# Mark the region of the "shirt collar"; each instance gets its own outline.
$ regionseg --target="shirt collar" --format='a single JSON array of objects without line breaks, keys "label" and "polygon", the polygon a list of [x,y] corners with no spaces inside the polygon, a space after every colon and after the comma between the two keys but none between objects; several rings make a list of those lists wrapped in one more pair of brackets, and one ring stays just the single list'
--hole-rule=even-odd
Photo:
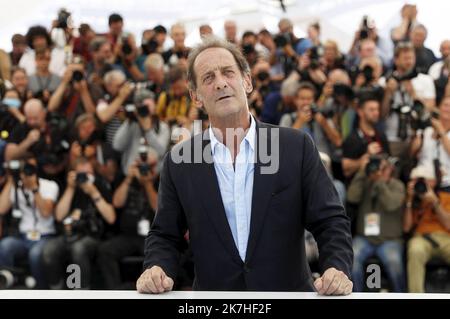
[{"label": "shirt collar", "polygon": [[[256,135],[256,121],[253,116],[253,115],[250,114],[250,126],[244,138],[249,144],[250,147],[252,151],[254,151]],[[209,127],[209,133],[211,144],[211,150],[214,155],[216,145],[220,144],[224,145],[215,137],[211,124]]]}]

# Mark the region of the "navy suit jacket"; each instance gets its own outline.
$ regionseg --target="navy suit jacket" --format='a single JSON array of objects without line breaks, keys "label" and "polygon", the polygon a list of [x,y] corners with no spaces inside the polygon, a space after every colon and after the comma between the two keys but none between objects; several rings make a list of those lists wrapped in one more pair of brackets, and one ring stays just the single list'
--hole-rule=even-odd
[{"label": "navy suit jacket", "polygon": [[[309,136],[301,131],[257,122],[256,127],[257,160],[255,166],[250,231],[245,261],[241,260],[227,220],[212,159],[209,136],[197,135],[186,141],[175,146],[165,157],[160,182],[157,213],[146,241],[144,270],[158,264],[171,278],[175,279],[178,271],[180,249],[183,245],[183,236],[188,229],[193,254],[195,271],[194,290],[304,291],[314,291],[313,283],[305,252],[304,229],[311,231],[318,243],[320,255],[319,264],[322,272],[332,266],[344,272],[350,278],[353,256],[349,219],[346,215],[337,193],[320,159],[317,149]],[[268,167],[267,159],[263,154],[279,153],[279,167],[275,174],[264,174],[263,169]],[[179,162],[180,154],[191,158],[191,163]],[[199,164],[199,152],[204,152]]]}]

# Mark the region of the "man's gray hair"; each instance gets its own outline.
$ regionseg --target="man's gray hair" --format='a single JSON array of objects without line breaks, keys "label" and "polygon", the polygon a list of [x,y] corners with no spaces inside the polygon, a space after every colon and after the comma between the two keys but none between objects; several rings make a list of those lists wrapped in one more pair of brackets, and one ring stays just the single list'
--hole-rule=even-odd
[{"label": "man's gray hair", "polygon": [[287,78],[282,82],[280,90],[280,93],[282,97],[295,97],[300,86],[300,84],[297,78],[292,76]]},{"label": "man's gray hair", "polygon": [[125,75],[122,71],[118,70],[113,70],[106,73],[103,78],[105,84],[108,84],[114,82],[112,81],[123,82],[126,80],[126,76]]},{"label": "man's gray hair", "polygon": [[242,74],[248,74],[250,77],[250,67],[246,59],[239,48],[235,45],[227,41],[222,39],[215,36],[209,36],[204,38],[203,42],[198,45],[192,49],[188,57],[188,67],[187,74],[189,85],[190,90],[196,90],[197,86],[196,80],[196,76],[194,68],[194,64],[197,57],[200,53],[210,48],[222,48],[228,50],[233,56]]}]

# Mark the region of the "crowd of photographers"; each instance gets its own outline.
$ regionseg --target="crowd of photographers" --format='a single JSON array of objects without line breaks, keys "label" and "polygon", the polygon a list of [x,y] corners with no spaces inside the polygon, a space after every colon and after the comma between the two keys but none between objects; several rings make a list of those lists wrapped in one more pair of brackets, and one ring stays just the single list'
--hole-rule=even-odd
[{"label": "crowd of photographers", "polygon": [[[190,100],[187,83],[187,58],[190,48],[185,45],[186,32],[182,24],[172,25],[169,30],[160,25],[142,32],[141,46],[137,48],[135,36],[127,32],[123,18],[118,14],[109,15],[109,32],[99,35],[87,23],[74,30],[69,12],[61,10],[50,31],[42,26],[31,26],[26,35],[17,34],[12,37],[12,52],[0,51],[0,287],[15,286],[22,268],[27,268],[32,277],[30,287],[60,289],[65,287],[66,266],[72,263],[81,266],[81,288],[123,289],[123,258],[142,255],[145,237],[149,230],[157,208],[158,182],[161,160],[173,145],[186,138],[186,133],[208,128],[207,114]],[[305,38],[296,38],[290,19],[280,19],[278,33],[245,31],[238,40],[238,27],[233,20],[224,23],[225,39],[240,46],[251,67],[254,90],[248,97],[251,114],[262,121],[305,131],[314,139],[323,161],[353,222],[355,256],[353,274],[355,291],[365,291],[366,264],[371,257],[377,257],[389,279],[389,290],[397,292],[424,292],[427,264],[433,257],[450,264],[450,40],[442,40],[439,58],[424,45],[428,29],[419,21],[416,5],[404,5],[401,11],[402,23],[392,30],[390,39],[379,36],[373,19],[364,15],[349,52],[343,52],[335,40],[322,41],[319,23],[310,24]],[[188,232],[177,289],[189,289],[193,275]],[[304,239],[311,263],[318,257],[314,240],[310,234]],[[208,25],[200,25],[201,38],[213,35],[215,31]],[[165,45],[167,35],[174,41],[169,50]],[[196,120],[202,120],[200,127],[196,127]]]}]

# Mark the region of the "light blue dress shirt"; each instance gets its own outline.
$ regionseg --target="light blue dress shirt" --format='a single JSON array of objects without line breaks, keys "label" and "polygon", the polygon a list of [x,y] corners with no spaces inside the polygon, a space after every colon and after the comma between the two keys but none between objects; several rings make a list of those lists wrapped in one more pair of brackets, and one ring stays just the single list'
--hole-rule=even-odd
[{"label": "light blue dress shirt", "polygon": [[215,170],[227,219],[237,248],[241,259],[245,261],[248,240],[249,236],[251,215],[253,184],[255,153],[256,126],[255,121],[251,115],[251,122],[250,127],[240,145],[239,152],[236,157],[235,164],[235,168],[233,168],[233,163],[230,151],[223,143],[219,142],[215,136],[210,126],[209,131],[211,142],[211,148]]}]

